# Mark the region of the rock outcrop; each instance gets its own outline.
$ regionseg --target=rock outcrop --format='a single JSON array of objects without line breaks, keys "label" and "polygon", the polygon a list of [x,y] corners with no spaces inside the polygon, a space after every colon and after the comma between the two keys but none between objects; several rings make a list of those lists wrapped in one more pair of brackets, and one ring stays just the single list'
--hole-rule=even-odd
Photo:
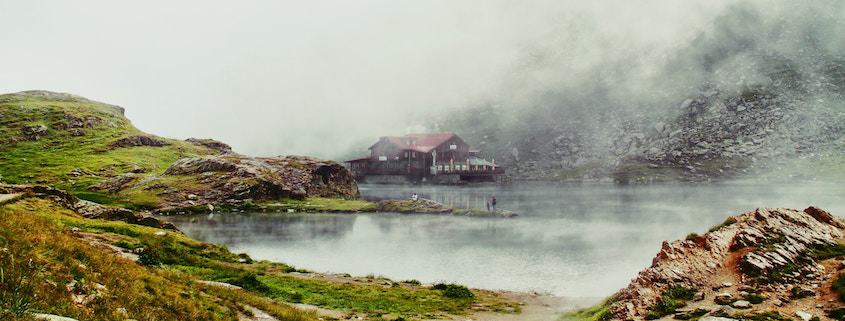
[{"label": "rock outcrop", "polygon": [[124,208],[118,207],[107,206],[89,201],[80,199],[69,193],[52,187],[36,185],[0,185],[0,194],[23,194],[24,197],[37,197],[51,200],[62,206],[71,210],[85,218],[118,221],[164,229],[179,231],[173,224],[159,219],[150,215],[137,213]]},{"label": "rock outcrop", "polygon": [[[783,208],[763,208],[731,218],[702,236],[690,235],[686,241],[665,242],[649,268],[644,270],[626,287],[613,296],[615,302],[610,312],[614,319],[637,320],[660,317],[658,312],[668,290],[680,288],[693,290],[697,301],[681,312],[725,310],[718,305],[731,305],[735,308],[747,309],[747,313],[770,311],[786,311],[801,310],[819,316],[832,307],[826,299],[831,297],[830,284],[838,274],[842,263],[818,253],[831,253],[831,249],[843,250],[842,243],[845,236],[844,221],[814,206],[801,211]],[[804,302],[798,298],[818,297],[820,301]],[[806,292],[802,297],[795,295]]]},{"label": "rock outcrop", "polygon": [[388,212],[412,214],[445,214],[469,216],[484,216],[491,217],[495,216],[502,217],[514,217],[518,216],[515,212],[498,208],[495,212],[482,209],[458,209],[432,200],[420,198],[416,200],[411,199],[401,200],[382,200],[377,205],[377,212]]},{"label": "rock outcrop", "polygon": [[233,152],[231,146],[225,143],[212,139],[189,138],[184,141],[200,146],[204,146],[216,150],[220,151],[221,154],[232,154]]},{"label": "rock outcrop", "polygon": [[294,156],[267,158],[252,158],[226,154],[181,159],[172,164],[163,175],[150,175],[124,174],[92,186],[94,190],[113,194],[128,190],[142,190],[154,193],[163,199],[161,203],[156,205],[160,211],[170,211],[185,208],[205,208],[209,205],[239,206],[281,199],[302,199],[308,197],[319,197],[353,199],[360,195],[357,184],[350,172],[339,163],[311,158]]}]

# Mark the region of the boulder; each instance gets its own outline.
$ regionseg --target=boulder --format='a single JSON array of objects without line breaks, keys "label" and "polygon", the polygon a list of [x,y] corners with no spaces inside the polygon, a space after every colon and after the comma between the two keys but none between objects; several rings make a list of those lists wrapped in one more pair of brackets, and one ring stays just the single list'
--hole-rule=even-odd
[{"label": "boulder", "polygon": [[749,301],[743,300],[739,300],[734,302],[733,303],[731,306],[738,309],[747,309],[751,307],[751,303]]},{"label": "boulder", "polygon": [[121,138],[109,145],[113,148],[123,148],[141,146],[148,146],[157,147],[168,146],[172,144],[163,139],[154,136],[142,135],[138,135]]},{"label": "boulder", "polygon": [[47,127],[42,124],[32,126],[24,126],[22,129],[23,134],[25,135],[28,140],[38,140],[42,137],[47,135],[49,131]]}]

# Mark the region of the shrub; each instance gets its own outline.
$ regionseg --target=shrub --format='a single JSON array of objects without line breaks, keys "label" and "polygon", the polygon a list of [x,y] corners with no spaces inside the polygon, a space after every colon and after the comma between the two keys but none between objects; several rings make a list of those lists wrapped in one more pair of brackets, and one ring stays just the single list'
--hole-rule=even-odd
[{"label": "shrub", "polygon": [[149,249],[146,249],[140,253],[138,263],[143,266],[158,266],[162,264],[161,260],[155,252]]},{"label": "shrub", "polygon": [[699,235],[696,233],[691,233],[687,235],[685,239],[687,240],[694,241]]},{"label": "shrub", "polygon": [[662,297],[656,303],[649,307],[649,311],[646,316],[646,319],[651,320],[660,318],[673,313],[679,308],[686,306],[686,301],[692,299],[697,291],[697,290],[684,287],[673,287],[664,291]]},{"label": "shrub", "polygon": [[832,290],[839,295],[839,297],[840,301],[845,302],[845,274],[840,274],[840,275],[832,284]]},{"label": "shrub", "polygon": [[745,299],[746,300],[753,304],[759,304],[766,300],[767,298],[763,296],[761,296],[757,294],[750,294],[746,296]]},{"label": "shrub", "polygon": [[401,281],[401,283],[416,285],[421,285],[421,282],[419,280],[413,279],[411,280],[409,280]]},{"label": "shrub", "polygon": [[790,291],[791,293],[790,298],[795,299],[800,299],[809,297],[814,296],[816,296],[816,293],[810,290],[806,290],[798,286],[794,286]]},{"label": "shrub", "polygon": [[709,232],[713,232],[718,230],[724,227],[729,226],[737,222],[737,220],[733,217],[728,217],[724,222],[709,229]]},{"label": "shrub", "polygon": [[830,311],[827,315],[829,318],[837,320],[845,320],[845,308],[838,308]]},{"label": "shrub", "polygon": [[454,284],[447,284],[439,283],[432,286],[432,289],[439,290],[443,291],[443,295],[448,298],[455,298],[453,299],[462,298],[473,298],[474,294],[466,287],[462,285]]},{"label": "shrub", "polygon": [[447,287],[447,285],[442,283],[438,283],[434,285],[433,284],[432,289],[437,290],[445,290]]}]

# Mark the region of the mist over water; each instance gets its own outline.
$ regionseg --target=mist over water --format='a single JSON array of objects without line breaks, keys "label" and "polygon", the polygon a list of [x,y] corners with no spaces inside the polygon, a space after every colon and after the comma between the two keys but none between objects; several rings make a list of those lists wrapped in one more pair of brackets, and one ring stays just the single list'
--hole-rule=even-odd
[{"label": "mist over water", "polygon": [[366,199],[405,198],[416,192],[422,197],[456,205],[482,206],[494,194],[499,201],[499,207],[516,211],[521,216],[511,219],[379,213],[354,215],[324,214],[289,214],[216,215],[212,218],[169,217],[188,235],[206,241],[227,245],[232,251],[248,253],[253,258],[284,262],[298,267],[316,271],[385,276],[396,280],[417,279],[425,283],[454,282],[480,288],[546,292],[567,297],[604,297],[627,285],[637,272],[649,266],[664,240],[682,239],[689,233],[704,234],[711,226],[721,223],[727,216],[736,215],[761,207],[789,207],[802,209],[814,204],[838,216],[845,212],[845,184],[770,185],[766,184],[726,184],[621,186],[615,185],[530,185],[475,187],[407,187],[368,185],[361,186],[362,194]]}]

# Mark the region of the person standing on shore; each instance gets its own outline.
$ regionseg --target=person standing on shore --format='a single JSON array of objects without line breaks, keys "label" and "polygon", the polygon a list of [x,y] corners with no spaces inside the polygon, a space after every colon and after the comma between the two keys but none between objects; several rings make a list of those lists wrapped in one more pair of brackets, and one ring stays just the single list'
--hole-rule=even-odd
[{"label": "person standing on shore", "polygon": [[497,201],[498,200],[494,197],[496,196],[492,196],[491,204],[494,212],[496,211]]}]

